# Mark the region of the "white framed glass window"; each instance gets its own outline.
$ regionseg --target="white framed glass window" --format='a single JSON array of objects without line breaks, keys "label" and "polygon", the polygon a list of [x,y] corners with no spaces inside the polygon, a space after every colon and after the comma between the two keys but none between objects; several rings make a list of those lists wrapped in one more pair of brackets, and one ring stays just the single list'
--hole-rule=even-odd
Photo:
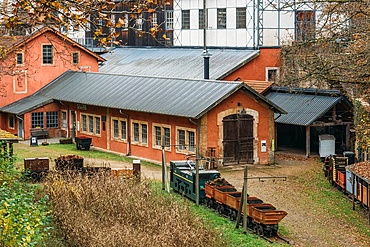
[{"label": "white framed glass window", "polygon": [[[171,150],[171,126],[169,125],[160,124],[156,123],[153,123],[153,129],[152,134],[153,132],[153,136],[152,138],[153,148],[161,149],[162,148],[162,144],[164,144],[166,150]],[[164,138],[164,140],[161,139]],[[164,141],[164,143],[161,142]]]},{"label": "white framed glass window", "polygon": [[173,30],[174,19],[173,16],[173,11],[167,11],[165,12],[166,14],[166,30]]},{"label": "white framed glass window", "polygon": [[100,136],[101,132],[101,116],[99,115],[89,114],[81,113],[82,127],[81,132],[87,134],[91,135],[95,135]]},{"label": "white framed glass window", "polygon": [[123,118],[112,118],[112,135],[113,139],[120,141],[127,141],[127,120]]},{"label": "white framed glass window", "polygon": [[196,144],[196,137],[195,132],[197,130],[190,128],[186,128],[177,126],[176,129],[176,151],[182,153],[193,153],[195,152]]},{"label": "white framed glass window", "polygon": [[132,144],[140,145],[143,146],[147,146],[148,144],[148,123],[143,121],[133,120],[132,123],[132,132],[133,140]]}]

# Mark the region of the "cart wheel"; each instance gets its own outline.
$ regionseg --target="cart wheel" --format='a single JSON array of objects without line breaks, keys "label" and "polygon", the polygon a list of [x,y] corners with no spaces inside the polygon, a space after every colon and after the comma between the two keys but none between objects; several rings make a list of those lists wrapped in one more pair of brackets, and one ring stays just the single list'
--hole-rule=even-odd
[{"label": "cart wheel", "polygon": [[32,174],[31,172],[31,177],[33,181],[37,181],[39,178],[39,174],[35,172],[33,172]]},{"label": "cart wheel", "polygon": [[263,236],[264,234],[263,227],[264,226],[260,225],[258,227],[258,233],[257,231],[258,235]]}]

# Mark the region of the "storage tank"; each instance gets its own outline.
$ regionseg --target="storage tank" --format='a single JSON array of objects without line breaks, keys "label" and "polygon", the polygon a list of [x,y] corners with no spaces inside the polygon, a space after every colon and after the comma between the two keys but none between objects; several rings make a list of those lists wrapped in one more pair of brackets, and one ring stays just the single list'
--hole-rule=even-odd
[{"label": "storage tank", "polygon": [[335,137],[332,135],[327,134],[323,135],[319,135],[319,152],[320,158],[324,158],[329,155],[334,155],[335,153]]}]

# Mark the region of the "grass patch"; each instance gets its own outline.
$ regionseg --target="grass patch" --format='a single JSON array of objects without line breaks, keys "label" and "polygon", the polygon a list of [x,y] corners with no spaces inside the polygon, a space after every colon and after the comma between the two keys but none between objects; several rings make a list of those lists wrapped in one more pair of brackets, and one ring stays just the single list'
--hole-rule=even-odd
[{"label": "grass patch", "polygon": [[[53,163],[56,158],[64,155],[73,154],[88,158],[106,160],[121,162],[126,163],[132,163],[135,158],[130,157],[112,153],[102,151],[93,149],[87,150],[77,150],[75,144],[50,144],[46,146],[41,146],[31,147],[25,144],[17,143],[14,147],[16,158],[15,164],[19,169],[23,169],[23,160],[26,158],[35,158],[48,157]],[[154,166],[158,166],[158,164],[153,163],[141,160],[141,164]]]}]

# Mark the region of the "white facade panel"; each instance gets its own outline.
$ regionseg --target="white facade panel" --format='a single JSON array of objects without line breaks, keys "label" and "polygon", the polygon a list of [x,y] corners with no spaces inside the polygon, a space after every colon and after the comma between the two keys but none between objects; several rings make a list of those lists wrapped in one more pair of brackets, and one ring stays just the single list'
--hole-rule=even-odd
[{"label": "white facade panel", "polygon": [[185,46],[190,46],[191,44],[191,37],[190,39],[192,31],[193,30],[183,30],[181,36],[182,44]]},{"label": "white facade panel", "polygon": [[227,19],[226,17],[227,25],[227,29],[236,29],[236,8],[228,8],[226,9],[227,13]]},{"label": "white facade panel", "polygon": [[[209,46],[230,47],[281,46],[283,40],[290,38],[294,38],[295,20],[295,10],[314,10],[307,2],[297,3],[287,6],[290,1],[274,0],[261,0],[264,4],[258,5],[258,0],[207,0],[208,25],[207,34],[207,42]],[[203,31],[199,29],[199,9],[203,9],[203,0],[174,0],[174,45],[187,44],[194,46],[202,45],[203,35]],[[246,7],[246,19],[247,25],[246,29],[236,29],[236,8],[242,8]],[[217,29],[217,8],[226,8],[226,29]],[[191,32],[181,29],[181,10],[190,10],[190,26]],[[316,13],[316,20],[319,21],[319,17]],[[187,32],[187,35],[182,35],[182,32]],[[262,12],[262,16],[257,14]]]}]

